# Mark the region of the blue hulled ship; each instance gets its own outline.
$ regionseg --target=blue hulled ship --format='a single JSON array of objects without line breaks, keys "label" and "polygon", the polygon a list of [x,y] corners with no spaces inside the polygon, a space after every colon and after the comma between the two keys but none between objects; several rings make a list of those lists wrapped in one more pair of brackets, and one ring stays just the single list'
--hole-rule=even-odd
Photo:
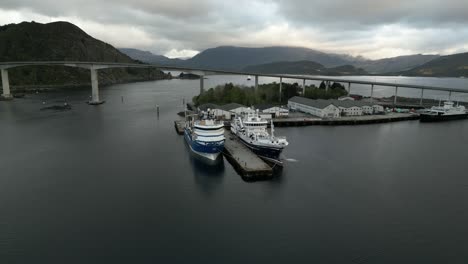
[{"label": "blue hulled ship", "polygon": [[223,151],[225,139],[224,134],[224,124],[211,119],[205,119],[203,120],[194,120],[186,121],[186,124],[184,132],[184,136],[186,141],[190,147],[191,151],[196,154],[206,158],[210,160],[216,160],[220,153]]}]

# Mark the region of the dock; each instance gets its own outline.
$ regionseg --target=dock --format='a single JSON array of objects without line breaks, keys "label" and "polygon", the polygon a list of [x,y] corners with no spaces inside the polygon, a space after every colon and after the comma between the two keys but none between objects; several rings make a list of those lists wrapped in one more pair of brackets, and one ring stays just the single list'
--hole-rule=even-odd
[{"label": "dock", "polygon": [[177,133],[177,134],[182,135],[184,134],[184,121],[174,121],[175,129]]},{"label": "dock", "polygon": [[[273,169],[263,160],[254,153],[241,142],[230,131],[226,130],[225,133],[225,141],[223,154],[230,163],[243,179],[247,181],[252,181],[266,179],[273,177]],[[184,134],[184,121],[174,121],[175,131],[176,129],[177,134],[182,135]]]},{"label": "dock", "polygon": [[246,180],[257,180],[261,179],[270,178],[273,176],[273,169],[266,163],[243,144],[238,140],[236,136],[226,131],[225,136],[226,139],[224,147],[225,147],[223,154],[241,176]]},{"label": "dock", "polygon": [[391,113],[393,114],[381,115],[358,116],[354,117],[345,117],[330,119],[308,118],[278,118],[273,120],[274,125],[279,127],[298,126],[303,126],[326,125],[330,126],[353,125],[360,125],[392,122],[412,120],[419,120],[420,118],[418,114],[404,113]]}]

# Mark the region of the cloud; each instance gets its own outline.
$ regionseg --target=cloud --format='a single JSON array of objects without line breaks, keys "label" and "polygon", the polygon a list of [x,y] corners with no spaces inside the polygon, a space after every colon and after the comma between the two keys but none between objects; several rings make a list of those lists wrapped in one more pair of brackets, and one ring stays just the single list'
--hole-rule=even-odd
[{"label": "cloud", "polygon": [[35,20],[43,23],[61,20],[69,21],[77,25],[93,36],[118,47],[132,47],[151,51],[157,54],[165,54],[172,57],[189,56],[207,48],[223,45],[261,46],[278,45],[303,46],[324,51],[349,54],[377,58],[418,53],[445,53],[467,51],[468,35],[468,2],[459,0],[415,0],[411,1],[395,0],[330,0],[326,1],[310,0],[228,0],[224,1],[210,0],[137,0],[133,1],[121,0],[108,1],[82,0],[57,1],[53,0],[3,0],[0,4],[0,23],[4,24]]}]

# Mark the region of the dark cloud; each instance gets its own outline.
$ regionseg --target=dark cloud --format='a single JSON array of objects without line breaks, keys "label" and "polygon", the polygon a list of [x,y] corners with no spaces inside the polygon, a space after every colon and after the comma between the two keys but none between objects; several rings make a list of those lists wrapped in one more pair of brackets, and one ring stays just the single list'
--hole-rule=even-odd
[{"label": "dark cloud", "polygon": [[[328,51],[375,57],[382,57],[414,53],[446,53],[454,51],[467,50],[468,30],[468,1],[452,0],[441,1],[431,0],[415,0],[411,1],[393,0],[330,0],[326,1],[304,0],[240,0],[234,1],[202,0],[195,1],[189,0],[117,0],[113,1],[79,0],[58,1],[54,0],[3,0],[0,4],[0,22],[5,23],[20,22],[16,20],[37,20],[42,23],[57,20],[69,20],[93,35],[117,46],[130,46],[149,50],[160,54],[183,50],[200,50],[221,45],[242,45],[249,46],[288,45],[303,46]],[[14,17],[13,21],[8,21],[8,16]]]}]

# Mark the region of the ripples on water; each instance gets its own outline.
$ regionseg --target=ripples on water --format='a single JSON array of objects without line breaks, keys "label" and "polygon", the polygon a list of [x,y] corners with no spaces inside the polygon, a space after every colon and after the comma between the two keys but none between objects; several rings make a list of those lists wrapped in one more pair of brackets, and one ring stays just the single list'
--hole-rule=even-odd
[{"label": "ripples on water", "polygon": [[[227,161],[222,159],[211,167],[191,155],[182,137],[175,133],[173,123],[182,107],[182,99],[188,100],[198,93],[198,81],[173,80],[119,85],[101,88],[101,96],[107,103],[97,107],[85,105],[91,90],[33,95],[10,102],[0,102],[0,263],[186,263],[190,262],[219,263],[363,263],[464,263],[468,258],[468,194],[467,190],[468,120],[438,124],[421,124],[416,121],[361,126],[276,128],[276,134],[287,136],[290,144],[284,152],[287,162],[279,176],[270,181],[248,183],[242,180]],[[66,101],[72,105],[72,110],[63,112],[39,111],[43,103]],[[248,82],[238,78],[209,77],[207,86],[228,81]],[[156,114],[155,106],[160,105],[160,115]]]}]

